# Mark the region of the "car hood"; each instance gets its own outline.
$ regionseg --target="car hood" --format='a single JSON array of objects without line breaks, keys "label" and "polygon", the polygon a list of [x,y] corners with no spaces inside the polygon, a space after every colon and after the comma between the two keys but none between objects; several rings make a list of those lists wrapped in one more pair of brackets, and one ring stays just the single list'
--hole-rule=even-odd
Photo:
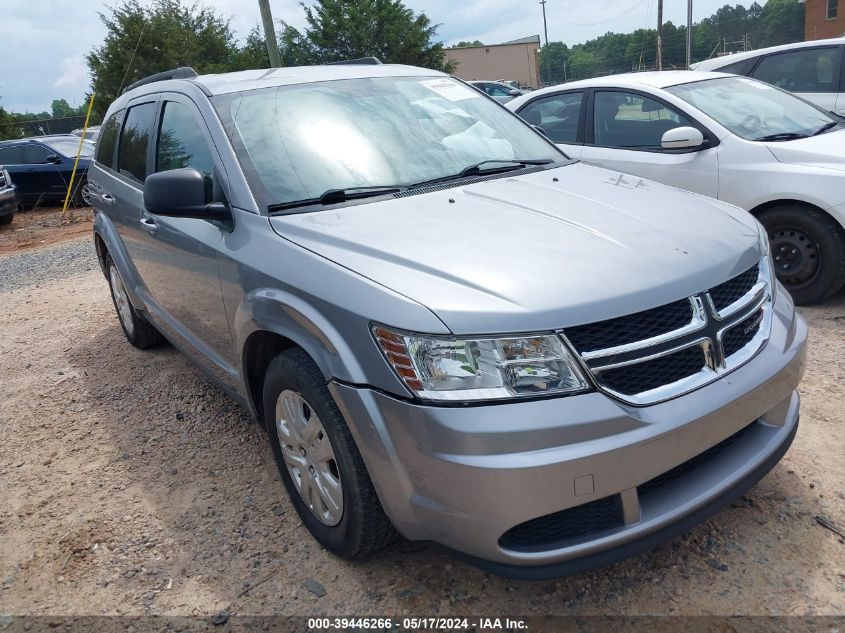
[{"label": "car hood", "polygon": [[810,166],[828,169],[845,170],[845,128],[813,137],[791,141],[766,143],[767,147],[779,162],[789,164]]},{"label": "car hood", "polygon": [[[760,258],[756,220],[736,207],[638,178],[578,163],[534,173],[312,213],[271,217],[270,222],[277,234],[430,308],[453,333],[470,334],[548,330],[614,317],[663,304],[715,286],[751,266]],[[373,318],[378,321],[378,307],[373,307]]]}]

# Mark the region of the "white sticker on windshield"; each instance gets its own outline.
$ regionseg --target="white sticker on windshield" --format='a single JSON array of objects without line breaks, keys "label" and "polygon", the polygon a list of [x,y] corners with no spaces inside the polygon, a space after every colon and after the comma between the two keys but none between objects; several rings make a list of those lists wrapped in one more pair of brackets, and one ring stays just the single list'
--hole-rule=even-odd
[{"label": "white sticker on windshield", "polygon": [[743,83],[751,86],[759,90],[772,90],[775,89],[771,86],[762,82],[749,79],[741,77],[736,78]]},{"label": "white sticker on windshield", "polygon": [[473,89],[463,85],[451,79],[445,78],[441,79],[419,81],[418,83],[424,87],[453,102],[472,98],[481,97],[481,93]]}]

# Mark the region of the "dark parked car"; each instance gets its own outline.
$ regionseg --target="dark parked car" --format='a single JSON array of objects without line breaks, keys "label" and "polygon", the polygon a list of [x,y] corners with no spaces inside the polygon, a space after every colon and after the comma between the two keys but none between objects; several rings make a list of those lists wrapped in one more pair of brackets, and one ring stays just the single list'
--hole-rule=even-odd
[{"label": "dark parked car", "polygon": [[17,209],[18,203],[16,189],[10,178],[9,172],[0,166],[0,225],[7,225],[11,223]]},{"label": "dark parked car", "polygon": [[[79,138],[71,135],[57,135],[0,142],[0,164],[6,168],[15,184],[21,203],[28,206],[33,206],[43,201],[55,201],[64,199],[71,177],[75,157],[79,148]],[[77,205],[90,206],[87,172],[95,145],[89,141],[83,141],[72,200]]]}]

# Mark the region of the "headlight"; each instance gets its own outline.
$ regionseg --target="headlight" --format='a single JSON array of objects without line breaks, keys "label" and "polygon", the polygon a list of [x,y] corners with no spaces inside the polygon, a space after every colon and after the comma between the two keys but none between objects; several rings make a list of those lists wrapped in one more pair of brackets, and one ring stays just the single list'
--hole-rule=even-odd
[{"label": "headlight", "polygon": [[767,231],[765,227],[758,220],[758,233],[759,247],[761,252],[764,257],[761,260],[761,265],[765,268],[763,272],[765,278],[769,285],[771,294],[773,299],[777,290],[777,282],[775,272],[774,262]]},{"label": "headlight", "polygon": [[560,338],[554,335],[540,334],[515,337],[508,336],[472,339],[438,337],[397,332],[377,325],[372,330],[376,341],[388,362],[410,390],[421,399],[444,401],[470,401],[504,399],[545,395],[570,394],[589,390],[589,383]]}]

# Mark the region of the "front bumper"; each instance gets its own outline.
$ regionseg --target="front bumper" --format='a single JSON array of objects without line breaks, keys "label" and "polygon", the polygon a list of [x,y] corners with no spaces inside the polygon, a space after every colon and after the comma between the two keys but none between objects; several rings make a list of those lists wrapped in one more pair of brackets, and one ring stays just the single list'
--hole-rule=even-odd
[{"label": "front bumper", "polygon": [[[680,533],[739,496],[767,473],[787,450],[797,429],[799,400],[795,390],[803,374],[807,329],[783,288],[775,301],[770,340],[746,365],[689,394],[653,406],[637,407],[620,403],[600,393],[489,406],[439,407],[404,401],[374,390],[333,383],[330,389],[350,425],[386,513],[405,538],[438,542],[478,565],[506,576],[542,578],[574,573],[629,556]],[[553,533],[525,545],[501,538],[517,525],[593,502],[613,500],[621,520],[569,539],[557,539]]]},{"label": "front bumper", "polygon": [[0,188],[0,216],[4,216],[13,214],[17,211],[18,201],[15,187],[12,186],[8,187]]}]

